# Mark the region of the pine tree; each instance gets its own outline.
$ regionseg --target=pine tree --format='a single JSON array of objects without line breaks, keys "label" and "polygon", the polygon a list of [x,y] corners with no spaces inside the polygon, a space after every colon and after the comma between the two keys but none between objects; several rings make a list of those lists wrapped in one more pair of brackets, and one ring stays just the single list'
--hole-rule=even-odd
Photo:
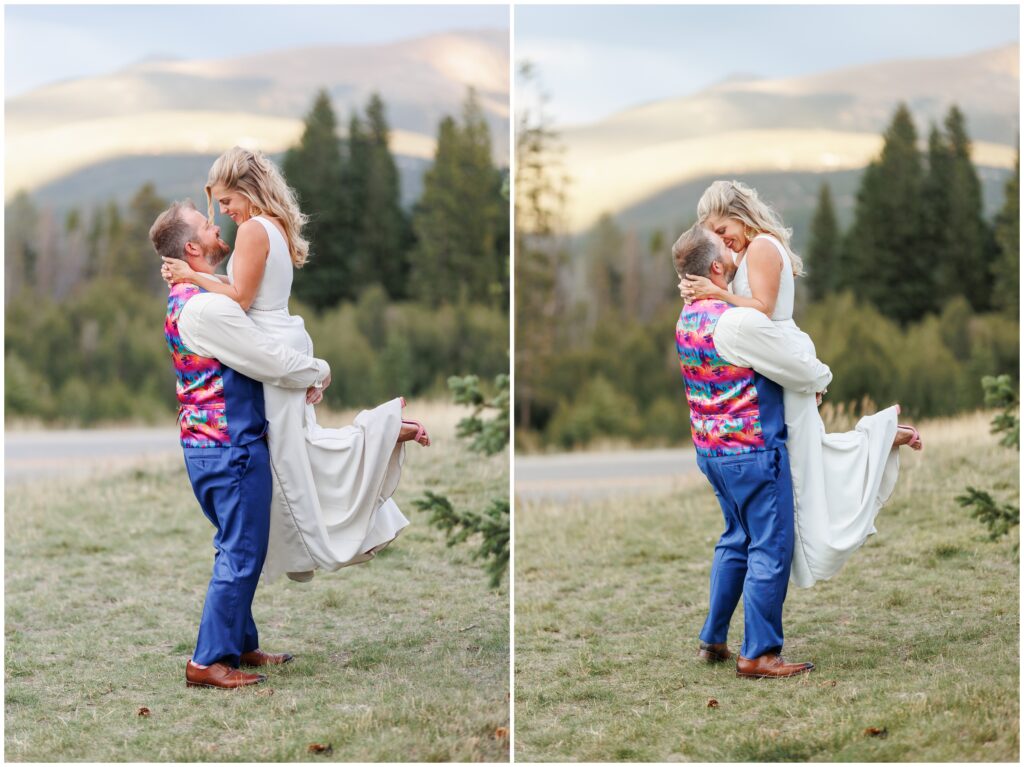
[{"label": "pine tree", "polygon": [[[401,207],[398,169],[389,149],[389,130],[383,102],[378,94],[372,94],[366,110],[365,133],[362,123],[357,128],[357,138],[350,146],[349,162],[359,164],[358,181],[348,192],[358,198],[358,206],[353,200],[352,209],[359,208],[359,218],[354,223],[355,250],[358,272],[354,277],[356,291],[375,282],[381,283],[391,298],[406,297],[410,284],[410,235],[409,224]],[[356,158],[355,153],[365,153]]]},{"label": "pine tree", "polygon": [[951,283],[950,276],[955,277],[955,258],[951,233],[951,212],[952,200],[951,191],[954,163],[950,144],[938,127],[932,123],[929,134],[927,160],[928,168],[922,185],[922,218],[920,247],[930,254],[938,301],[948,300],[960,292],[955,283]]},{"label": "pine tree", "polygon": [[851,229],[845,262],[849,269],[849,276],[844,275],[844,284],[871,302],[884,314],[902,323],[917,319],[935,308],[933,283],[934,263],[920,245],[923,218],[921,197],[923,174],[921,158],[916,145],[917,136],[909,110],[900,103],[885,134],[881,156],[870,164],[863,174],[857,197],[854,223]]},{"label": "pine tree", "polygon": [[447,296],[451,297],[451,290],[459,276],[461,258],[458,225],[460,199],[457,189],[458,169],[458,126],[451,116],[442,119],[439,128],[434,163],[424,176],[424,191],[414,210],[413,225],[417,240],[416,254],[413,263],[413,285],[415,293],[420,299],[430,304],[438,304]]},{"label": "pine tree", "polygon": [[303,235],[310,241],[310,255],[306,266],[295,274],[294,291],[296,297],[320,310],[336,304],[340,299],[353,296],[349,257],[351,239],[345,226],[345,197],[342,191],[342,157],[336,130],[337,123],[327,92],[320,89],[310,111],[305,118],[305,126],[299,145],[288,150],[283,161],[283,170],[289,185],[295,189],[300,207],[310,218]]},{"label": "pine tree", "polygon": [[470,88],[463,106],[460,145],[463,172],[464,198],[475,203],[466,223],[468,239],[478,251],[478,257],[474,262],[472,290],[479,300],[501,307],[508,306],[509,220],[508,199],[503,190],[504,176],[493,164],[490,130],[476,91]]},{"label": "pine tree", "polygon": [[554,410],[558,394],[549,391],[550,374],[557,346],[558,319],[564,313],[558,287],[559,274],[566,257],[560,230],[567,180],[560,170],[558,138],[544,109],[547,98],[539,86],[536,74],[531,65],[525,63],[520,70],[525,95],[537,94],[538,107],[530,108],[530,98],[524,98],[517,118],[515,158],[515,328],[516,338],[515,361],[516,378],[515,397],[516,424],[524,430],[543,426]]},{"label": "pine tree", "polygon": [[811,235],[807,253],[807,283],[812,300],[817,300],[836,291],[842,280],[838,272],[841,266],[840,259],[841,242],[839,229],[831,197],[830,186],[824,182],[820,188],[817,205],[811,226]]},{"label": "pine tree", "polygon": [[1020,243],[1020,207],[1019,202],[1020,156],[1018,152],[1013,172],[1006,183],[1004,203],[995,220],[995,238],[998,249],[994,281],[994,302],[1004,312],[1015,318],[1019,316]]},{"label": "pine tree", "polygon": [[146,183],[138,190],[129,203],[120,245],[112,250],[115,261],[111,268],[113,274],[125,278],[133,285],[157,295],[166,295],[166,285],[160,277],[160,262],[153,252],[149,236],[149,231],[154,221],[167,207],[169,202],[158,194],[153,183]]},{"label": "pine tree", "polygon": [[949,186],[949,228],[950,246],[948,267],[942,272],[946,283],[940,287],[944,295],[964,294],[976,312],[990,309],[992,273],[988,267],[990,261],[986,257],[986,244],[990,239],[983,216],[983,206],[980,181],[971,158],[971,146],[963,113],[954,104],[946,117],[945,126],[951,157],[951,176]]},{"label": "pine tree", "polygon": [[471,90],[464,105],[461,125],[449,116],[440,123],[434,164],[425,176],[423,194],[414,213],[413,224],[417,239],[413,270],[415,290],[423,300],[434,305],[460,296],[498,306],[508,305],[508,204],[503,192],[503,177],[491,162],[491,144],[489,130],[475,93]]},{"label": "pine tree", "polygon": [[5,246],[4,250],[5,304],[24,289],[33,290],[35,286],[35,265],[38,255],[37,233],[39,214],[31,198],[25,191],[19,191],[5,209]]},{"label": "pine tree", "polygon": [[588,236],[585,252],[587,277],[589,299],[587,303],[591,311],[590,321],[591,327],[599,318],[616,311],[620,311],[623,307],[625,270],[624,269],[625,236],[608,213],[601,215]]}]

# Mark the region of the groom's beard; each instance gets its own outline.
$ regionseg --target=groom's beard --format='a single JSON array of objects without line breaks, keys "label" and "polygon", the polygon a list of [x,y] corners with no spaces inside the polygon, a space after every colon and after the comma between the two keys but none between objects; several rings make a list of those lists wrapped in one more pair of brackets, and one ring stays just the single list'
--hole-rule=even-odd
[{"label": "groom's beard", "polygon": [[216,245],[207,250],[203,254],[204,260],[212,267],[217,267],[226,257],[230,251],[230,247],[222,240],[218,239]]}]

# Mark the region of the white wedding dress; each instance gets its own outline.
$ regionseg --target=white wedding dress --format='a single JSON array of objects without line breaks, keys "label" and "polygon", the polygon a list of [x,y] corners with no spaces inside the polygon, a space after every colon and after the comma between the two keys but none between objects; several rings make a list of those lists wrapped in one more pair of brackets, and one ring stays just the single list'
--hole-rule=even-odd
[{"label": "white wedding dress", "polygon": [[[331,571],[368,560],[392,541],[409,522],[391,498],[399,483],[405,444],[397,444],[403,416],[399,398],[358,414],[351,426],[327,429],[317,424],[314,407],[305,403],[305,391],[263,384],[273,482],[269,544],[263,575],[270,582],[284,573],[294,573],[294,580],[308,580],[316,569]],[[247,316],[274,340],[313,357],[313,344],[302,319],[287,312],[294,271],[286,240],[275,224],[260,216],[256,217],[268,233],[270,245],[265,272]],[[227,273],[232,276],[232,260],[228,260]]]},{"label": "white wedding dress", "polygon": [[[875,531],[874,521],[878,512],[894,490],[899,470],[898,449],[891,447],[897,432],[897,412],[894,406],[860,419],[853,431],[842,433],[827,433],[819,414],[814,394],[802,394],[785,389],[784,408],[795,505],[795,536],[791,578],[798,587],[809,587],[836,574],[848,558]],[[779,292],[772,320],[792,338],[792,342],[816,356],[812,340],[793,321],[794,277],[788,252],[774,236],[761,234],[754,238],[768,238],[780,253],[783,262]],[[734,294],[751,297],[745,258],[740,264],[730,288]]]}]

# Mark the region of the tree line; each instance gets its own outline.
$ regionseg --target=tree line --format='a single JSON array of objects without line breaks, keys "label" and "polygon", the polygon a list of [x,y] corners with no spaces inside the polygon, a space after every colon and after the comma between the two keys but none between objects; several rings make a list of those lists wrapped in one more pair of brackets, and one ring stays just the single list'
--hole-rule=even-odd
[{"label": "tree line", "polygon": [[884,315],[904,325],[942,311],[948,302],[962,296],[974,313],[998,309],[1017,316],[1019,301],[1019,159],[1006,187],[1003,207],[992,223],[983,217],[981,185],[971,158],[971,143],[963,113],[955,105],[950,108],[942,127],[931,124],[926,152],[919,151],[917,131],[907,106],[900,104],[886,130],[881,155],[866,167],[858,189],[853,223],[846,233],[839,230],[828,185],[823,183],[811,227],[807,283],[812,300],[847,290],[876,306]]},{"label": "tree line", "polygon": [[[352,112],[347,137],[337,138],[337,121],[326,92],[319,92],[305,120],[301,141],[285,153],[280,164],[310,220],[311,257],[296,275],[291,310],[304,316],[318,353],[332,363],[334,381],[324,399],[335,407],[363,406],[401,394],[443,393],[449,375],[475,373],[490,378],[508,370],[508,230],[507,171],[491,162],[491,135],[475,93],[469,90],[459,117],[445,117],[438,127],[436,151],[420,198],[409,212],[400,206],[400,184],[383,100],[374,93],[362,114]],[[154,219],[170,203],[148,182],[122,207],[111,201],[88,211],[72,210],[60,219],[22,191],[7,205],[5,237],[5,403],[8,415],[71,423],[165,419],[175,404],[173,380],[162,333],[166,291],[147,233]],[[232,242],[234,227],[222,226],[225,239]]]},{"label": "tree line", "polygon": [[[984,220],[978,175],[970,160],[970,141],[962,112],[953,106],[941,128],[932,127],[926,152],[920,150],[909,111],[901,104],[884,135],[882,152],[862,173],[852,225],[840,232],[828,185],[822,186],[805,259],[806,277],[798,280],[798,324],[814,339],[819,356],[835,373],[827,401],[882,407],[898,401],[910,417],[946,415],[983,406],[982,376],[1007,372],[1016,379],[1019,362],[1019,166],[1007,182],[1004,205],[992,222]],[[542,106],[520,113],[517,129],[516,226],[516,439],[520,448],[571,448],[606,439],[654,444],[673,444],[689,439],[688,415],[672,332],[681,306],[668,249],[678,232],[626,232],[607,214],[584,237],[570,238],[560,224],[570,186],[560,168],[558,138],[543,112],[543,93],[525,100]],[[527,70],[524,90],[540,88]]]}]

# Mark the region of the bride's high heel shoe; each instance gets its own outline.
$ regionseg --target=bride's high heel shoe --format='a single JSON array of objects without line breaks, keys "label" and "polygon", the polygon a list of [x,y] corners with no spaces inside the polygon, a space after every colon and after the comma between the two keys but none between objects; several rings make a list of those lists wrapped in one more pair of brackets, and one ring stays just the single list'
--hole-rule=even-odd
[{"label": "bride's high heel shoe", "polygon": [[916,428],[910,425],[902,424],[897,424],[898,429],[902,429],[909,430],[912,434],[911,440],[907,443],[910,448],[917,451],[923,450],[923,443],[920,434]]},{"label": "bride's high heel shoe", "polygon": [[401,424],[417,427],[417,432],[411,439],[411,441],[415,441],[419,444],[425,447],[429,447],[432,444],[430,438],[424,426],[419,421],[413,420],[403,420]]},{"label": "bride's high heel shoe", "polygon": [[[425,447],[430,446],[431,442],[429,435],[423,425],[419,421],[411,420],[402,420],[402,425],[408,425],[417,427],[417,431],[410,441],[415,441],[419,444]],[[403,410],[407,404],[404,397],[400,396],[399,399]]]}]

